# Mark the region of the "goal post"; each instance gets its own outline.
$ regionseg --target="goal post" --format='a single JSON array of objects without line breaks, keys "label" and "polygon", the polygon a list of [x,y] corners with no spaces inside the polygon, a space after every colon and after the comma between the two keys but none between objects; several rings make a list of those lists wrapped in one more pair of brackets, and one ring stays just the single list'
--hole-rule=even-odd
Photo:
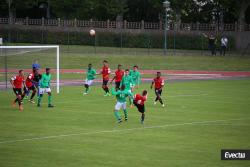
[{"label": "goal post", "polygon": [[[39,49],[43,50],[44,48],[44,50],[49,49],[55,49],[56,51],[56,92],[59,93],[60,91],[60,56],[59,45],[43,45],[39,46],[0,46],[1,54],[0,56],[4,55],[4,62],[6,59],[7,55],[3,53],[7,51],[3,51],[6,50],[8,50],[13,49],[17,51],[20,49],[20,50],[25,49]],[[7,62],[5,62],[5,72],[7,75]],[[7,80],[6,82],[6,88],[7,86]],[[31,51],[26,51],[29,52],[33,52]]]}]

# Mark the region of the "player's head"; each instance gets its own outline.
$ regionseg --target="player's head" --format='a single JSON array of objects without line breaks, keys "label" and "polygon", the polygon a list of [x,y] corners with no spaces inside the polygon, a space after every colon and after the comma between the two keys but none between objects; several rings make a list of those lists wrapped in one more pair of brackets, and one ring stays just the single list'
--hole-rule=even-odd
[{"label": "player's head", "polygon": [[24,76],[24,74],[23,70],[19,70],[19,76]]},{"label": "player's head", "polygon": [[143,90],[142,95],[142,96],[146,96],[147,94],[147,90]]},{"label": "player's head", "polygon": [[134,65],[133,68],[134,71],[137,71],[138,70],[138,66],[136,65]]},{"label": "player's head", "polygon": [[129,75],[129,69],[126,69],[125,71],[125,75]]},{"label": "player's head", "polygon": [[50,68],[46,68],[46,74],[50,74]]},{"label": "player's head", "polygon": [[125,85],[122,85],[121,88],[122,91],[125,90]]},{"label": "player's head", "polygon": [[88,68],[91,69],[92,68],[92,64],[90,64],[92,63],[88,64]]},{"label": "player's head", "polygon": [[33,67],[33,71],[32,69],[33,73],[37,73],[38,69]]},{"label": "player's head", "polygon": [[157,72],[157,74],[156,74],[158,78],[161,77],[161,72]]},{"label": "player's head", "polygon": [[104,60],[103,63],[104,66],[107,66],[108,65],[108,61],[106,60]]},{"label": "player's head", "polygon": [[39,70],[35,68],[33,71],[33,72],[36,76],[39,72]]},{"label": "player's head", "polygon": [[118,64],[118,70],[121,70],[122,69],[122,65],[120,64]]}]

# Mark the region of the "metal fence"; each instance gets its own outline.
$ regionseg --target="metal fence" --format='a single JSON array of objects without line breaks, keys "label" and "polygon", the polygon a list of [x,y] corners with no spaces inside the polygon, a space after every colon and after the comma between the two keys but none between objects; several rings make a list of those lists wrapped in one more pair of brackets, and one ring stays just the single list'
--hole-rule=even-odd
[{"label": "metal fence", "polygon": [[[59,19],[43,19],[45,18],[40,19],[18,18],[8,19],[10,18],[0,18],[0,25],[2,24],[21,25],[38,26],[42,26],[53,27],[53,26],[64,27],[94,28],[107,29],[129,29],[156,30],[163,30],[164,28],[164,23],[160,21],[161,22],[143,22],[145,21],[137,22],[130,22],[125,20],[122,22],[111,21],[109,20],[105,21],[83,20],[72,19],[70,20],[66,20],[58,18]],[[236,23],[227,24],[223,24],[217,25],[219,24],[199,23],[169,23],[168,29],[171,30],[194,31],[250,31],[250,25],[248,24],[244,25],[240,25]]]}]

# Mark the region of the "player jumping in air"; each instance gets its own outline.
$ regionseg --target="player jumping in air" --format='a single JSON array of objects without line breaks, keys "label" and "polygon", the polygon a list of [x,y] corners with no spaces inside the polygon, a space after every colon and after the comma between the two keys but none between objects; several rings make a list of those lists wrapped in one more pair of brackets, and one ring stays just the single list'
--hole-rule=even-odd
[{"label": "player jumping in air", "polygon": [[[124,74],[120,83],[120,88],[123,84],[125,86],[125,90],[131,93],[134,86],[133,80],[131,76],[129,74],[129,69],[126,69],[125,72],[125,74]],[[129,99],[130,103],[130,107],[132,107],[132,99],[130,98],[129,97],[130,101]]]},{"label": "player jumping in air", "polygon": [[119,63],[118,68],[115,72],[115,75],[112,80],[111,83],[111,85],[114,79],[115,81],[115,86],[116,90],[119,90],[120,89],[120,85],[122,78],[124,74],[124,71],[122,69],[122,64],[121,66]]},{"label": "player jumping in air", "polygon": [[36,81],[34,81],[34,76],[37,75],[38,71],[37,69],[33,68],[33,72],[29,74],[27,78],[26,77],[26,82],[25,82],[27,89],[28,93],[30,91],[32,91],[32,94],[29,100],[29,102],[34,103],[35,103],[33,99],[36,93],[37,92],[35,87],[34,85]]},{"label": "player jumping in air", "polygon": [[85,86],[84,84],[85,88],[84,96],[85,95],[89,93],[90,86],[92,85],[94,78],[95,80],[96,74],[96,70],[92,68],[92,64],[88,64],[87,75],[85,82]]},{"label": "player jumping in air", "polygon": [[23,85],[26,90],[25,86],[25,82],[23,70],[19,70],[19,74],[18,75],[11,78],[10,82],[13,88],[13,90],[16,96],[16,98],[13,103],[13,105],[14,107],[17,101],[19,106],[19,111],[22,111],[23,109],[22,100],[25,95],[25,93],[22,93],[22,86],[23,88]]},{"label": "player jumping in air", "polygon": [[129,75],[132,77],[134,85],[138,88],[139,88],[139,85],[141,81],[141,75],[139,71],[138,72],[138,67],[136,64],[133,68],[133,70],[130,70]]},{"label": "player jumping in air", "polygon": [[128,119],[128,113],[126,109],[126,98],[128,97],[133,98],[133,96],[131,92],[125,89],[125,85],[122,85],[120,88],[120,90],[115,91],[113,87],[112,90],[112,95],[116,95],[117,101],[116,105],[115,106],[114,114],[119,124],[120,123],[122,122],[122,120],[120,116],[119,111],[122,107],[124,113],[125,119],[126,122]]},{"label": "player jumping in air", "polygon": [[145,115],[145,108],[144,104],[147,99],[147,92],[145,89],[142,93],[142,95],[138,94],[137,93],[134,97],[134,101],[133,102],[135,106],[136,106],[138,110],[141,114],[141,121],[142,125],[144,123]]},{"label": "player jumping in air", "polygon": [[100,74],[102,74],[103,82],[102,87],[105,92],[105,95],[103,96],[110,96],[110,94],[108,86],[109,76],[111,72],[110,68],[108,66],[108,61],[104,60],[103,62],[103,66],[101,71]]},{"label": "player jumping in air", "polygon": [[51,76],[50,72],[50,68],[46,68],[46,73],[42,74],[41,81],[40,79],[40,84],[39,93],[38,102],[37,106],[40,107],[42,98],[44,93],[48,93],[48,107],[54,107],[51,103],[52,98],[50,86]]},{"label": "player jumping in air", "polygon": [[156,78],[154,78],[152,83],[151,85],[151,89],[152,89],[154,84],[155,90],[156,98],[154,102],[155,105],[158,100],[159,100],[159,101],[161,104],[163,108],[165,106],[163,102],[162,101],[161,95],[162,93],[162,89],[164,86],[164,80],[165,79],[161,78],[161,72],[157,72],[157,74]]}]

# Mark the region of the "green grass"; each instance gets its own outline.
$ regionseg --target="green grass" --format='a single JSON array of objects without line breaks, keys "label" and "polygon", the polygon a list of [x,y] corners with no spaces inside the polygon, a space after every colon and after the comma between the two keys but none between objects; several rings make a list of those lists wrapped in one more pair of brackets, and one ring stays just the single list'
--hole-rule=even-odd
[{"label": "green grass", "polygon": [[[201,56],[200,51],[176,51],[184,54],[173,56],[163,56],[161,52],[156,51],[149,54],[147,52],[141,51],[143,49],[133,48],[129,48],[123,49],[123,52],[121,53],[116,50],[119,48],[102,47],[98,47],[99,51],[95,55],[93,51],[93,47],[87,46],[77,46],[73,45],[68,47],[68,46],[63,45],[59,47],[61,47],[60,68],[77,69],[85,69],[88,63],[92,63],[96,69],[101,68],[103,59],[107,59],[108,60],[112,69],[116,68],[118,63],[122,64],[124,68],[130,68],[135,64],[139,65],[139,69],[151,69],[186,70],[208,70],[213,71],[217,70],[224,71],[250,71],[250,57],[242,57],[238,54],[234,54],[226,57],[215,56],[217,57],[207,56]],[[7,62],[8,68],[31,68],[32,62],[36,59],[38,59],[42,67],[47,67],[56,68],[56,57],[55,50],[46,50],[48,51],[43,51],[27,53],[23,54],[23,56],[19,55],[13,56],[7,56]],[[0,68],[3,69],[4,67],[4,56],[0,56]],[[2,51],[2,55],[6,54]]]},{"label": "green grass", "polygon": [[[119,125],[114,121],[113,110],[115,102],[114,97],[104,97],[100,86],[93,87],[89,95],[82,97],[82,87],[63,87],[59,95],[54,94],[53,100],[56,107],[52,109],[47,108],[47,96],[44,97],[42,107],[38,109],[35,105],[25,102],[22,114],[9,105],[14,97],[12,91],[2,91],[0,95],[0,142],[7,141],[14,141],[10,143],[0,143],[0,166],[9,167],[44,167],[66,166],[70,167],[89,166],[93,167],[102,166],[110,167],[115,166],[138,166],[149,167],[153,166],[162,167],[168,166],[175,167],[191,166],[204,167],[210,166],[231,167],[250,167],[250,161],[220,161],[220,149],[250,149],[250,120],[249,106],[250,96],[250,79],[241,80],[221,80],[178,82],[168,83],[164,90],[163,98],[167,103],[167,107],[163,108],[159,105],[152,105],[154,95],[153,91],[149,90],[149,98],[146,104],[146,117],[145,124],[141,125],[139,119],[140,115],[135,108],[129,109],[129,121]],[[58,136],[53,138],[44,138],[39,140],[15,141],[17,140],[46,137],[47,136]],[[183,124],[193,122],[211,121],[228,120],[215,122],[194,124]],[[140,91],[149,88],[149,84],[145,84],[140,87]],[[64,134],[77,134],[68,136],[57,137]],[[166,125],[164,128],[156,126]],[[145,129],[152,126],[156,128]]]}]

